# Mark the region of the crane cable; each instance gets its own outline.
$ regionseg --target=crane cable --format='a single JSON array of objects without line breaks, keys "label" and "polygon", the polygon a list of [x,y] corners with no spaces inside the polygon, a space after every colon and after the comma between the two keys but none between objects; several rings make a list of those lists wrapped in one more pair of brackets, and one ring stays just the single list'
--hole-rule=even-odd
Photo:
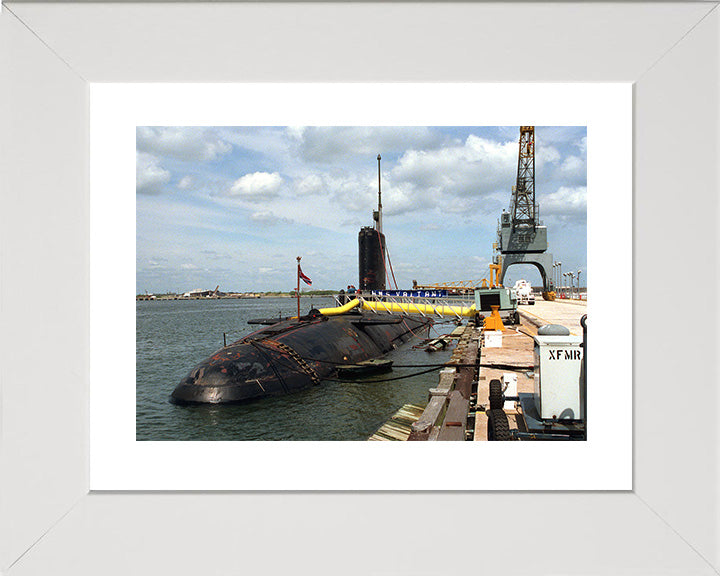
[{"label": "crane cable", "polygon": [[[392,278],[395,285],[395,289],[397,290],[398,286],[395,278],[390,259],[389,252],[387,246],[383,246],[382,237],[380,232],[376,227],[381,254],[383,258],[383,264],[387,260],[392,274]],[[387,283],[390,285],[390,274],[388,272],[387,267],[385,270]]]},{"label": "crane cable", "polygon": [[389,265],[396,291],[398,289],[398,285],[394,275],[394,273],[390,257],[389,251],[386,246],[386,248],[387,260]]},{"label": "crane cable", "polygon": [[[387,256],[387,261],[389,265],[392,276],[393,281],[395,285],[395,289],[398,290],[398,286],[395,278],[394,273],[390,259],[389,252],[387,249],[387,246],[383,247],[382,236],[379,229],[376,228],[381,254],[383,258],[383,263],[385,263]],[[415,335],[414,331],[410,328],[405,319],[403,318],[403,323],[408,330],[414,335]],[[387,268],[385,270],[386,273],[387,283],[390,284],[390,275],[388,275]]]}]

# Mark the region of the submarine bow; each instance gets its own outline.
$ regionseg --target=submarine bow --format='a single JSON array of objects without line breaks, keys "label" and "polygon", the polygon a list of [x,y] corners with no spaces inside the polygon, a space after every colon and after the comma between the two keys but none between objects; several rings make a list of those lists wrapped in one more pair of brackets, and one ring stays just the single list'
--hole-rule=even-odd
[{"label": "submarine bow", "polygon": [[319,384],[322,379],[335,377],[338,365],[353,364],[381,356],[430,326],[432,319],[397,315],[356,313],[327,316],[315,311],[308,316],[285,320],[257,331],[219,350],[198,365],[177,385],[170,398],[172,402],[179,404],[208,403],[237,403],[269,396],[288,394]]}]

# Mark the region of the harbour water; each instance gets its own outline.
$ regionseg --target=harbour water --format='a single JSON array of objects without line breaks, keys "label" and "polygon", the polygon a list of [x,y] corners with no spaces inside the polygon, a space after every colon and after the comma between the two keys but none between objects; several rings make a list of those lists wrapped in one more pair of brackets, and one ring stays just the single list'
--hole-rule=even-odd
[{"label": "harbour water", "polygon": [[[310,440],[366,440],[405,403],[425,405],[429,388],[437,385],[437,371],[393,381],[387,380],[427,369],[422,367],[396,367],[389,373],[347,383],[327,381],[299,393],[235,405],[213,405],[179,406],[169,403],[169,397],[176,384],[197,364],[222,347],[224,331],[229,344],[262,327],[246,324],[249,319],[295,315],[296,301],[289,298],[158,300],[136,302],[136,439],[162,441]],[[444,362],[450,357],[450,350],[430,354],[411,348],[420,341],[415,339],[386,356],[397,365],[419,365]],[[302,299],[302,314],[311,307],[334,306],[331,298],[307,298]],[[430,336],[451,332],[454,325],[446,323],[431,327]]]}]

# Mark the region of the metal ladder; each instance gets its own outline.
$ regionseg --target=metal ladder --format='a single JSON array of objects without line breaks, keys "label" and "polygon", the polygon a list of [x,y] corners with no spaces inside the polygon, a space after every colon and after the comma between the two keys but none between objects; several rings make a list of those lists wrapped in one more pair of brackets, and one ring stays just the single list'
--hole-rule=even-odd
[{"label": "metal ladder", "polygon": [[305,361],[295,350],[283,343],[275,340],[265,339],[264,342],[269,342],[273,344],[278,348],[287,354],[296,362],[303,372],[309,376],[315,386],[320,384],[320,379],[314,369],[308,365]]}]

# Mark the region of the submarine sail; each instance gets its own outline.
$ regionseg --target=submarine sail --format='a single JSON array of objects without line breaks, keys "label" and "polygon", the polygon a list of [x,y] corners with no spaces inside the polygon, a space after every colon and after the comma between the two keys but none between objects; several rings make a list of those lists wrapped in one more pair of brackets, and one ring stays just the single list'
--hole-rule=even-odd
[{"label": "submarine sail", "polygon": [[386,240],[383,231],[382,197],[381,178],[381,155],[377,155],[378,166],[378,209],[373,211],[374,226],[361,228],[358,238],[359,270],[359,287],[360,291],[377,290],[384,290],[386,286]]},{"label": "submarine sail", "polygon": [[386,286],[385,280],[386,276],[385,259],[384,260],[385,248],[385,236],[375,228],[369,227],[364,227],[360,230],[358,239],[359,257],[359,289],[363,291],[370,290],[384,290]]}]

